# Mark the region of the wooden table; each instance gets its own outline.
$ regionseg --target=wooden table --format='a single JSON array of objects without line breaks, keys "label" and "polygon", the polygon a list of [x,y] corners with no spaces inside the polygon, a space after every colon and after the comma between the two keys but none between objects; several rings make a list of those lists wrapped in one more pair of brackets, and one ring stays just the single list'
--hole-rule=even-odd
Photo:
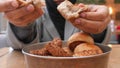
[{"label": "wooden table", "polygon": [[[17,51],[13,50],[13,51],[6,54],[6,52],[4,55],[0,56],[0,68],[25,68],[25,63],[23,53],[22,55],[21,51]],[[112,51],[110,55],[109,63],[108,68],[120,68],[120,45],[112,45]],[[7,49],[3,49],[4,51]],[[0,51],[0,53],[1,53],[1,52]]]}]

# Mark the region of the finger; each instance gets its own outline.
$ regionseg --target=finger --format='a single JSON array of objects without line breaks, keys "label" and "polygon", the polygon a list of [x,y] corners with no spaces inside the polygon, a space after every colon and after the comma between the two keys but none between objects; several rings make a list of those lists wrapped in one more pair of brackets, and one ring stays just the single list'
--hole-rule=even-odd
[{"label": "finger", "polygon": [[0,12],[8,11],[16,9],[19,5],[16,0],[5,0],[7,1],[2,0],[4,1],[0,0]]},{"label": "finger", "polygon": [[[109,14],[108,8],[104,6],[99,6],[101,7],[97,7],[95,10],[93,7],[92,11],[86,12],[81,13],[80,15],[82,18],[86,18],[86,19],[99,21],[100,20],[104,20]],[[94,10],[94,11],[93,12],[93,10]]]},{"label": "finger", "polygon": [[42,13],[41,15],[38,11],[36,12],[37,11],[33,12],[32,13],[18,19],[12,22],[17,22],[15,23],[16,24],[12,23],[17,26],[22,27],[29,25],[30,23],[34,21],[39,17],[42,15]]},{"label": "finger", "polygon": [[81,18],[78,19],[77,20],[76,18],[75,23],[73,23],[76,27],[86,32],[93,33],[94,34],[99,33],[103,30],[103,26],[104,22],[98,21],[93,21]]},{"label": "finger", "polygon": [[34,11],[34,7],[31,3],[30,5],[17,9],[9,12],[6,12],[5,15],[8,19],[17,19],[24,16],[29,14]]}]

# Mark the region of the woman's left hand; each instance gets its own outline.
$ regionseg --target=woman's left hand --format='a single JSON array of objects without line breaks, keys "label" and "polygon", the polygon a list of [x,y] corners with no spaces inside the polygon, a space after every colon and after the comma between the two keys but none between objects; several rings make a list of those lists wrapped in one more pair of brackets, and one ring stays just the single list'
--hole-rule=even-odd
[{"label": "woman's left hand", "polygon": [[72,23],[74,26],[86,32],[96,34],[102,32],[107,26],[110,21],[109,9],[105,6],[101,5],[88,5],[88,11],[84,12],[80,14],[80,18],[75,19],[74,23]]}]

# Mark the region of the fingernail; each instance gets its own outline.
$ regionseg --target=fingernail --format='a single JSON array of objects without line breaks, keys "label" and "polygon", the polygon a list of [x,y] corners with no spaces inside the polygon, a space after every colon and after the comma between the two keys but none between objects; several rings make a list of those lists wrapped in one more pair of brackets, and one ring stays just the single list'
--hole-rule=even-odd
[{"label": "fingernail", "polygon": [[26,9],[28,9],[26,10],[31,12],[34,11],[34,6],[30,4],[31,5],[28,5]]},{"label": "fingernail", "polygon": [[13,1],[11,3],[12,7],[17,8],[19,6],[17,2]]},{"label": "fingernail", "polygon": [[78,19],[76,20],[75,21],[76,24],[80,24],[82,22]]},{"label": "fingernail", "polygon": [[84,5],[85,4],[81,3],[77,6],[82,7],[84,7]]},{"label": "fingernail", "polygon": [[84,18],[86,17],[86,14],[85,13],[81,13],[80,16]]}]

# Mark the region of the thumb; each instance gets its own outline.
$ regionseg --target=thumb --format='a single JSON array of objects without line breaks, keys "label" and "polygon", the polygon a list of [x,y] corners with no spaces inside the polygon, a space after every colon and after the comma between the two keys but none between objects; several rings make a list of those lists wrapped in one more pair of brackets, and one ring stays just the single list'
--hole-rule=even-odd
[{"label": "thumb", "polygon": [[17,1],[15,0],[7,0],[5,1],[0,1],[0,12],[10,11],[11,10],[16,9],[19,5]]}]

